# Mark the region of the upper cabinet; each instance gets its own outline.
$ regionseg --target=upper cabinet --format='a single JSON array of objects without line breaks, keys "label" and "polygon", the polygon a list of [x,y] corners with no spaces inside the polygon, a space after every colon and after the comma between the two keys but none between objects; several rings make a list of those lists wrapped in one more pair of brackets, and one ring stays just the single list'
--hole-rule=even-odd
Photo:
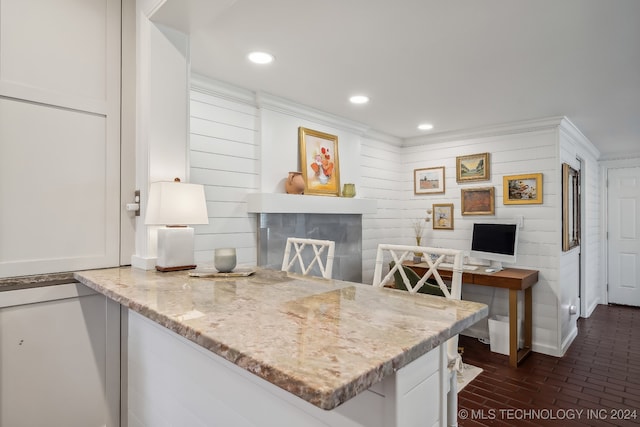
[{"label": "upper cabinet", "polygon": [[119,265],[120,99],[121,4],[115,0],[0,0],[0,277],[5,277]]}]

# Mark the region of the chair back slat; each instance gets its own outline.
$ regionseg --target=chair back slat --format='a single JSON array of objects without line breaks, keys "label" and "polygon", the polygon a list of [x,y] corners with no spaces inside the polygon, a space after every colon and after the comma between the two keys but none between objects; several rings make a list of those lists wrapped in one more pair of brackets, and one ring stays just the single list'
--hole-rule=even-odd
[{"label": "chair back slat", "polygon": [[[304,276],[311,273],[313,267],[317,265],[323,278],[332,278],[333,263],[335,250],[335,241],[303,238],[299,238],[289,237],[287,241],[281,270],[290,272],[297,260],[300,270]],[[314,256],[307,266],[302,254],[309,254]],[[292,256],[292,248],[296,252]],[[310,249],[305,251],[305,247]]]},{"label": "chair back slat", "polygon": [[[373,286],[381,287],[392,279],[395,272],[398,271],[408,291],[413,294],[417,293],[427,281],[429,278],[433,277],[446,297],[452,299],[460,299],[461,295],[463,251],[453,249],[437,248],[418,246],[379,244],[378,246],[373,281]],[[414,252],[423,253],[428,267],[425,273],[415,285],[411,284],[402,267],[404,261],[412,258]],[[451,291],[446,285],[437,270],[438,265],[444,261],[448,257],[453,257],[453,273],[451,287]],[[386,251],[389,254],[394,264],[386,275],[382,277],[383,266]]]}]

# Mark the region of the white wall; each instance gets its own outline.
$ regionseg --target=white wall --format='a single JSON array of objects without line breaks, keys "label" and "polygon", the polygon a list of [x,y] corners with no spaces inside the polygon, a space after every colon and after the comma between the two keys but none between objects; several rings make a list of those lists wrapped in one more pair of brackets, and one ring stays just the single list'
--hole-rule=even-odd
[{"label": "white wall", "polygon": [[[533,288],[533,350],[553,355],[558,352],[558,304],[559,296],[558,275],[560,247],[558,241],[561,228],[557,213],[561,202],[559,194],[560,176],[558,172],[557,145],[557,130],[560,120],[527,122],[491,129],[482,129],[475,132],[445,134],[407,141],[404,151],[404,163],[407,170],[404,186],[408,209],[407,216],[417,218],[435,203],[454,203],[454,230],[428,230],[425,244],[440,247],[447,247],[466,250],[470,248],[472,222],[493,219],[514,219],[519,216],[524,217],[524,226],[520,232],[516,267],[539,270],[539,281]],[[543,176],[543,204],[521,205],[503,205],[503,176],[542,172]],[[461,215],[460,189],[492,186],[495,190],[495,216]],[[485,152],[490,154],[490,181],[456,183],[456,157]],[[445,166],[445,194],[413,195],[413,168]],[[463,298],[490,304],[490,316],[495,314],[506,315],[508,311],[508,290],[470,285],[463,285]],[[483,338],[488,337],[487,323],[485,319],[465,333]],[[406,229],[411,226],[407,220]]]},{"label": "white wall", "polygon": [[136,187],[141,191],[141,215],[136,217],[135,252],[131,258],[131,264],[136,267],[146,269],[154,269],[157,252],[157,226],[146,226],[144,222],[149,188],[151,183],[157,181],[171,181],[178,176],[183,182],[188,182],[188,98],[189,76],[189,41],[187,35],[151,22],[144,8],[143,2],[138,2],[136,12],[136,48],[137,52],[136,83]]},{"label": "white wall", "polygon": [[[363,216],[363,283],[371,283],[376,249],[379,242],[414,244],[412,220],[425,217],[435,203],[454,203],[454,230],[433,230],[429,224],[422,244],[468,250],[473,220],[525,218],[519,241],[517,267],[540,270],[539,281],[533,288],[533,351],[560,356],[574,336],[576,318],[568,315],[568,305],[577,304],[577,273],[561,253],[561,145],[567,145],[568,135],[579,135],[567,120],[560,118],[524,122],[470,132],[451,133],[404,141],[369,131],[363,127],[278,98],[260,95],[194,75],[191,93],[191,181],[205,184],[210,212],[210,225],[196,227],[196,262],[211,262],[213,248],[227,246],[238,247],[239,263],[256,263],[256,215],[246,213],[246,194],[254,192],[282,193],[287,171],[299,169],[297,129],[302,126],[338,135],[342,182],[356,182],[357,196],[378,200],[377,213]],[[504,205],[502,201],[503,175],[543,173],[543,203],[532,205]],[[495,216],[462,216],[460,209],[460,188],[495,187]],[[460,184],[456,183],[456,156],[490,152],[491,180]],[[445,166],[445,194],[414,195],[413,169]],[[492,314],[508,314],[508,295],[506,290],[465,284],[462,297],[490,304]],[[597,257],[599,253],[599,216],[597,211],[599,194],[584,196],[586,205],[584,244],[589,244],[587,257]],[[591,194],[597,191],[598,171],[590,144],[585,140],[576,145],[587,171],[584,178]],[[585,270],[587,306],[594,306],[598,300],[597,260]],[[487,325],[485,320],[467,332],[473,336],[488,337]]]},{"label": "white wall", "polygon": [[195,75],[192,79],[190,109],[190,152],[191,162],[190,166],[191,182],[204,185],[209,216],[209,225],[196,226],[195,255],[196,263],[211,263],[213,259],[213,249],[223,247],[236,247],[239,264],[256,264],[257,252],[256,215],[247,213],[246,202],[247,193],[256,192],[259,185],[259,166],[260,152],[258,128],[258,110],[254,103],[253,96],[250,92],[233,88],[233,96],[225,96],[223,87]]},{"label": "white wall", "polygon": [[[597,163],[599,153],[592,145],[569,120],[564,119],[559,128],[559,164],[567,163],[575,169],[580,170],[581,178],[581,245],[561,254],[560,261],[560,298],[558,308],[558,314],[560,333],[560,349],[563,354],[577,334],[577,316],[569,313],[570,306],[574,305],[582,310],[582,316],[589,316],[600,300],[602,282],[599,273],[604,267],[600,257],[601,235],[599,205],[600,201],[599,170]],[[562,214],[560,209],[560,219]]]},{"label": "white wall", "polygon": [[334,135],[338,137],[338,153],[340,185],[347,182],[356,184],[356,189],[359,185],[360,171],[360,136],[365,128],[346,120],[265,94],[260,94],[259,98],[260,108],[260,126],[261,153],[260,158],[261,170],[259,191],[267,193],[284,193],[284,181],[290,171],[301,171],[300,156],[298,145],[298,127],[304,127]]},{"label": "white wall", "polygon": [[[442,195],[414,196],[412,176],[408,176],[405,191],[407,195],[407,217],[419,217],[433,203],[454,203],[454,230],[432,230],[427,236],[426,244],[464,249],[469,249],[471,222],[486,218],[509,219],[524,216],[524,225],[520,233],[517,267],[540,270],[539,281],[533,288],[533,351],[559,356],[564,353],[577,333],[576,324],[577,316],[568,314],[570,305],[583,306],[583,315],[588,316],[600,301],[601,289],[601,231],[599,205],[599,172],[596,161],[598,153],[591,143],[565,118],[553,118],[537,121],[530,121],[474,131],[438,135],[407,141],[404,163],[408,169],[439,166],[445,166],[446,193]],[[568,162],[577,167],[576,157],[582,158],[583,178],[582,300],[579,300],[579,279],[578,248],[566,253],[561,252],[562,213],[561,162]],[[504,205],[502,199],[502,176],[543,172],[543,205]],[[460,188],[488,186],[495,186],[495,217],[462,216],[460,212]],[[455,156],[489,152],[491,159],[491,180],[460,184],[455,180]],[[507,291],[465,284],[462,297],[491,304],[491,314],[506,314],[508,309]],[[467,332],[480,336],[487,333],[486,326],[478,325]]]},{"label": "white wall", "polygon": [[[212,262],[214,248],[229,246],[237,248],[238,264],[255,264],[257,260],[257,215],[247,213],[247,194],[256,192],[285,193],[284,183],[289,171],[300,170],[297,129],[301,126],[338,136],[340,183],[350,182],[356,184],[357,197],[385,197],[376,191],[385,186],[391,189],[390,194],[398,194],[393,188],[400,178],[399,174],[386,184],[383,176],[384,168],[364,174],[362,160],[371,154],[363,154],[362,135],[365,129],[358,124],[266,94],[257,94],[194,74],[192,78],[190,113],[190,132],[191,182],[205,184],[210,220],[210,225],[196,227],[196,262]],[[374,181],[369,185],[363,184],[371,173]],[[389,144],[368,140],[370,144],[384,146]],[[374,259],[362,263],[373,268]],[[380,153],[381,159],[387,155]]]},{"label": "white wall", "polygon": [[401,191],[402,185],[406,178],[406,168],[403,164],[402,148],[400,146],[401,140],[374,134],[368,134],[362,138],[361,161],[361,184],[357,191],[377,201],[377,213],[363,215],[362,272],[362,283],[372,283],[378,243],[401,244],[413,244],[410,235],[410,229],[405,226],[403,219],[405,215],[405,194]]}]

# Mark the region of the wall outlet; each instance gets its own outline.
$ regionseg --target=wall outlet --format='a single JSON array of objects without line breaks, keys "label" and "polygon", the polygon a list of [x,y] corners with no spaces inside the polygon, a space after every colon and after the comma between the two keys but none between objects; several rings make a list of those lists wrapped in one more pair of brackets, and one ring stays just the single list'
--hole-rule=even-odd
[{"label": "wall outlet", "polygon": [[521,229],[524,228],[524,216],[520,215],[521,216],[516,216],[515,218],[519,228]]}]

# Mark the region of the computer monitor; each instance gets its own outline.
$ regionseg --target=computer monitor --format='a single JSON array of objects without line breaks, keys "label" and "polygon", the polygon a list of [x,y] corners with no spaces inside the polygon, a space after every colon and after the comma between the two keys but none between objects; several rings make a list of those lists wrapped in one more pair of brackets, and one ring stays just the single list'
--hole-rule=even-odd
[{"label": "computer monitor", "polygon": [[491,268],[498,269],[502,269],[502,263],[515,263],[517,250],[518,236],[518,227],[517,223],[500,222],[502,223],[474,223],[472,233],[470,257],[483,259],[491,261]]}]

